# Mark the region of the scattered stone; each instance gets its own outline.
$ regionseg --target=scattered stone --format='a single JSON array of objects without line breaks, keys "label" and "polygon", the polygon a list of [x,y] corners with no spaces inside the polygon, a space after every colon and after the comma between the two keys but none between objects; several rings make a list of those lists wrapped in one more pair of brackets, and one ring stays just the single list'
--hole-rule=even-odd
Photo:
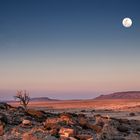
[{"label": "scattered stone", "polygon": [[88,123],[88,120],[84,117],[86,116],[79,116],[78,119],[79,124],[83,127],[87,127]]},{"label": "scattered stone", "polygon": [[40,140],[36,138],[33,134],[29,133],[24,133],[22,137],[22,140]]},{"label": "scattered stone", "polygon": [[100,133],[102,131],[102,127],[98,125],[94,124],[89,126],[91,127],[90,128],[96,132],[96,133]]},{"label": "scattered stone", "polygon": [[73,137],[69,137],[69,140],[77,140],[77,139]]},{"label": "scattered stone", "polygon": [[62,127],[59,132],[60,136],[65,137],[70,137],[71,136],[72,137],[76,135],[76,133],[74,129],[70,128],[64,128]]},{"label": "scattered stone", "polygon": [[54,135],[58,135],[59,130],[55,128],[53,129],[52,129],[48,132],[50,132],[50,134],[54,136]]},{"label": "scattered stone", "polygon": [[22,123],[24,125],[31,125],[32,124],[30,120],[23,120]]},{"label": "scattered stone", "polygon": [[136,120],[132,120],[122,119],[112,118],[107,115],[105,116],[101,116],[100,114],[96,115],[93,116],[93,112],[90,117],[89,115],[90,111],[86,112],[87,113],[78,114],[78,112],[74,113],[50,113],[38,110],[30,109],[26,111],[21,108],[5,107],[5,106],[9,106],[6,104],[0,104],[0,106],[4,107],[0,107],[0,140],[140,140],[140,121]]},{"label": "scattered stone", "polygon": [[85,110],[81,110],[82,113],[83,111],[83,113],[87,111]]},{"label": "scattered stone", "polygon": [[132,112],[128,114],[131,116],[135,116],[135,113]]},{"label": "scattered stone", "polygon": [[28,109],[26,112],[27,115],[32,117],[35,121],[40,122],[42,122],[46,120],[47,116],[45,112],[43,111],[32,109]]},{"label": "scattered stone", "polygon": [[62,121],[59,119],[61,118],[58,118],[54,117],[56,118],[51,118],[45,119],[47,120],[43,123],[45,128],[49,130],[50,129],[59,128],[61,126],[57,124]]},{"label": "scattered stone", "polygon": [[2,124],[0,124],[0,135],[1,137],[4,133],[4,125]]},{"label": "scattered stone", "polygon": [[22,106],[18,106],[20,107],[17,107],[17,110],[20,112],[25,112],[25,110]]},{"label": "scattered stone", "polygon": [[93,136],[92,136],[88,134],[80,134],[82,135],[77,135],[76,137],[81,140],[86,140],[93,139]]},{"label": "scattered stone", "polygon": [[6,124],[8,123],[8,121],[7,117],[4,113],[0,113],[0,122],[2,122]]},{"label": "scattered stone", "polygon": [[75,124],[74,120],[71,118],[73,118],[72,114],[67,114],[69,113],[65,114],[66,113],[60,115],[61,122],[62,121],[64,121],[68,124]]},{"label": "scattered stone", "polygon": [[49,135],[45,137],[45,140],[58,140],[56,137]]},{"label": "scattered stone", "polygon": [[123,132],[128,132],[129,130],[129,128],[128,127],[124,125],[121,125],[117,127],[118,131]]}]

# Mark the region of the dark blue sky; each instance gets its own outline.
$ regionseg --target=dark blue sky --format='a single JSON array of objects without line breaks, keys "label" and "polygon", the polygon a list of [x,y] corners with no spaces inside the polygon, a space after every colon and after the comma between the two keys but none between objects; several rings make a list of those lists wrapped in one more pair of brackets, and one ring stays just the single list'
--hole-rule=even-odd
[{"label": "dark blue sky", "polygon": [[[140,0],[60,0],[0,0],[0,63],[1,67],[0,72],[0,91],[8,91],[7,95],[9,96],[9,90],[14,91],[17,89],[26,89],[33,93],[39,93],[43,96],[48,94],[62,98],[85,98],[94,96],[94,94],[102,92],[104,93],[123,90],[139,90],[139,82],[138,78],[140,75],[140,67],[139,63],[140,59],[140,17],[139,19],[140,11]],[[130,17],[133,22],[133,26],[130,28],[123,27],[121,22],[124,17]]]}]

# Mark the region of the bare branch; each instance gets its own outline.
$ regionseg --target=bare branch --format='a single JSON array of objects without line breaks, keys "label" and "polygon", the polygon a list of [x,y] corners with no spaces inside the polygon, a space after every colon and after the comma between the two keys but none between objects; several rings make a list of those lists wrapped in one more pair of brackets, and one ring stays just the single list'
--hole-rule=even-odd
[{"label": "bare branch", "polygon": [[27,106],[30,100],[29,93],[28,94],[26,90],[18,90],[16,96],[14,96],[15,100],[17,100],[18,99],[20,103],[25,109],[26,111],[27,107]]}]

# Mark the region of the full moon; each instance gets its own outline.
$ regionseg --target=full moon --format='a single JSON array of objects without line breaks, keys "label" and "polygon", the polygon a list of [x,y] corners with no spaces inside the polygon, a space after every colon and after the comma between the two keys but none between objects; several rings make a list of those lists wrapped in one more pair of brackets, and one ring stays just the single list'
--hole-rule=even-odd
[{"label": "full moon", "polygon": [[129,18],[124,18],[122,21],[123,26],[127,28],[131,27],[132,25],[132,20]]}]

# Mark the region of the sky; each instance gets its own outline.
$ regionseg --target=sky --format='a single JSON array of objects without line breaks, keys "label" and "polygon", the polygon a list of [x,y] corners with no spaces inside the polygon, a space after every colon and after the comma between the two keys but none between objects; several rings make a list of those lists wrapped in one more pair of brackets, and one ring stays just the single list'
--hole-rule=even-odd
[{"label": "sky", "polygon": [[[44,96],[61,99],[92,98],[101,94],[105,94],[118,91],[140,90],[140,17],[140,0],[67,0],[1,0],[0,3],[0,99],[9,99],[16,94],[16,90],[25,89],[29,92],[31,97],[40,96]],[[129,29],[122,26],[122,20],[126,17],[132,18],[133,24]]]}]

